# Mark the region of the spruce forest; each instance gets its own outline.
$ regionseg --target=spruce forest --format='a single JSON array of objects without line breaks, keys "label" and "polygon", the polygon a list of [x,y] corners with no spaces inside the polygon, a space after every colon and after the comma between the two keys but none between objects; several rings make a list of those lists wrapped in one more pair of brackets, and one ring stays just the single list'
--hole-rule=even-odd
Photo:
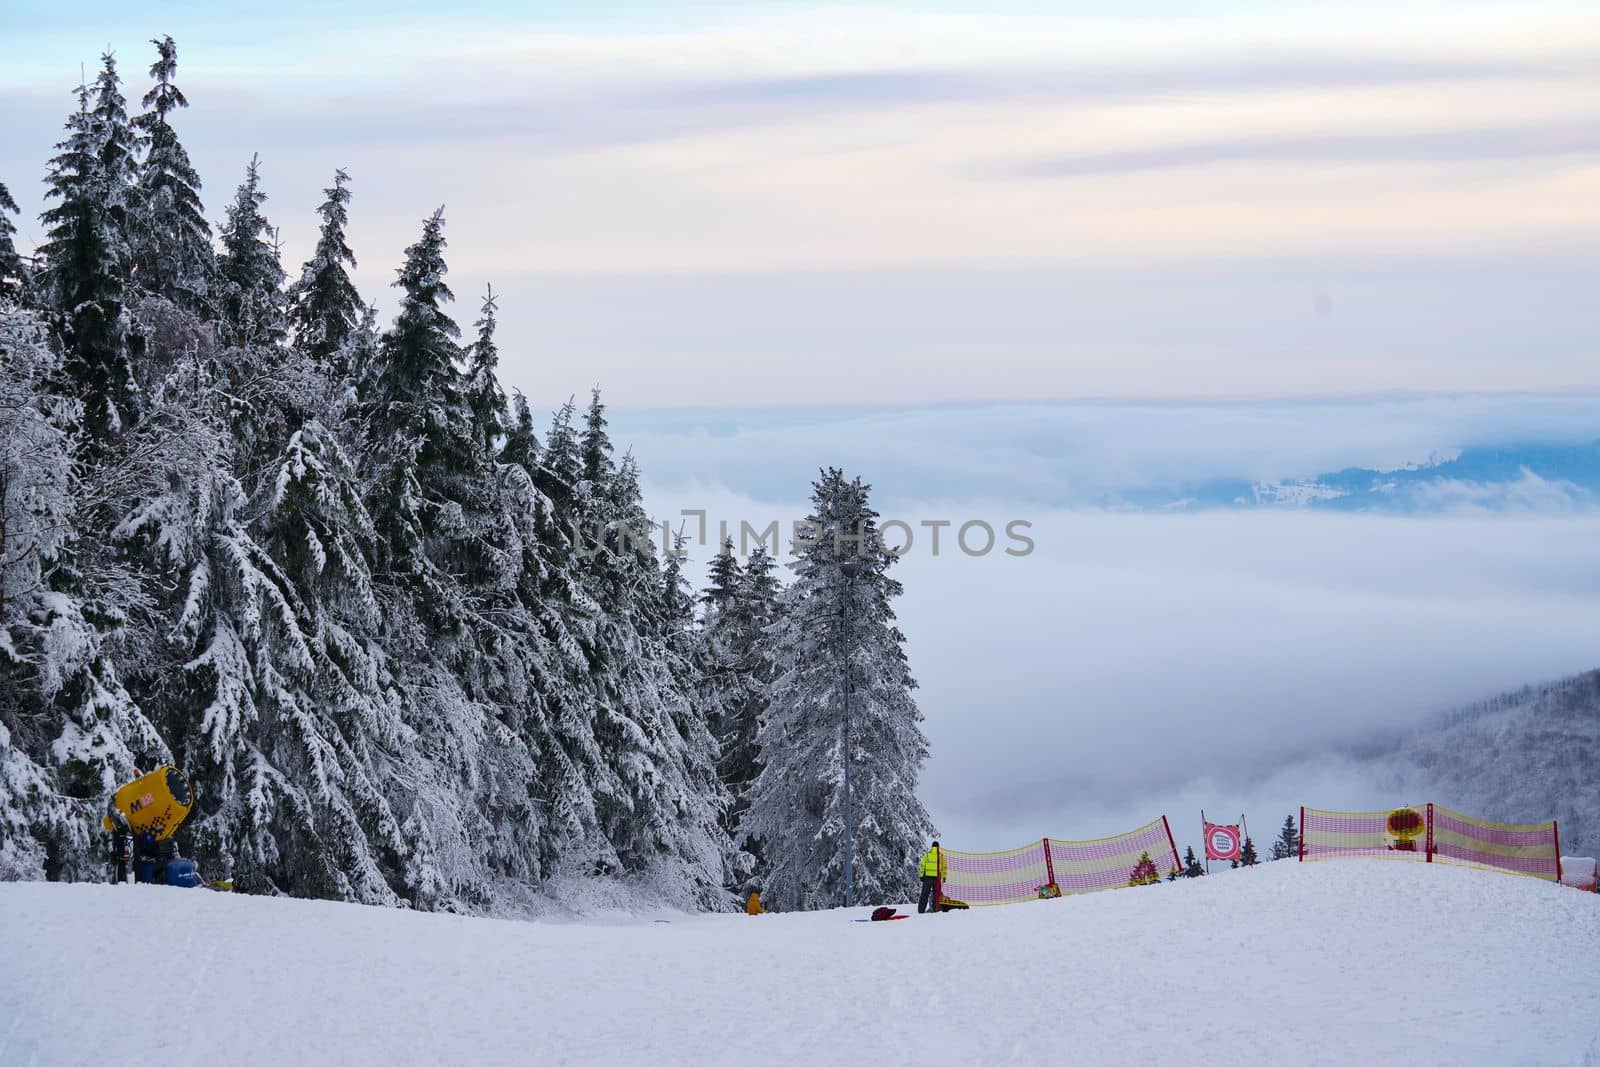
[{"label": "spruce forest", "polygon": [[715,555],[703,594],[685,580],[682,559],[651,535],[636,460],[613,449],[599,392],[536,423],[529,401],[497,380],[496,298],[485,292],[466,333],[452,317],[444,208],[423,217],[381,315],[350,280],[356,257],[345,236],[360,177],[332,170],[313,255],[293,271],[281,261],[260,159],[240,160],[244,178],[213,224],[179,132],[184,107],[173,40],[160,38],[138,103],[131,106],[111,53],[73,99],[49,171],[40,246],[18,251],[13,196],[0,194],[0,879],[104,880],[102,817],[109,790],[164,762],[184,769],[197,800],[181,842],[208,878],[228,878],[241,891],[470,912],[510,911],[596,878],[673,907],[725,909],[752,886],[779,909],[835,905],[842,877],[843,661],[849,657],[858,895],[905,899],[932,825],[915,792],[927,750],[904,644],[891,604],[898,593],[863,482],[830,467],[818,475],[804,544],[784,567],[783,545]]}]

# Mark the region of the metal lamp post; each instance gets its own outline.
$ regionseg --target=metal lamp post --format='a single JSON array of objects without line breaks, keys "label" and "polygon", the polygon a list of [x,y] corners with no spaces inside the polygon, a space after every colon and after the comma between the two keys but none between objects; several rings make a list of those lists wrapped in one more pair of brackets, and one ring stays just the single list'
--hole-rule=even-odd
[{"label": "metal lamp post", "polygon": [[852,635],[853,593],[855,580],[863,564],[857,559],[840,562],[839,569],[846,577],[846,602],[841,612],[844,633],[843,664],[843,720],[842,724],[844,768],[843,779],[844,851],[844,903],[847,908],[853,906],[853,829],[851,779],[851,680],[850,663],[852,648]]}]

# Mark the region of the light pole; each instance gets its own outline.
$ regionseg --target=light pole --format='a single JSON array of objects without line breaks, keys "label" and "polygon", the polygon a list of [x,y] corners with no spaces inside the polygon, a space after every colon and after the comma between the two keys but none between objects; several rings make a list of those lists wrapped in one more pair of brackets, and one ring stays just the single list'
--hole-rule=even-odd
[{"label": "light pole", "polygon": [[842,723],[844,768],[843,779],[844,857],[844,903],[847,908],[853,906],[853,827],[851,781],[851,681],[850,664],[852,645],[853,594],[855,579],[863,564],[856,559],[840,562],[839,569],[846,577],[846,601],[841,611],[844,634],[843,651],[843,719]]}]

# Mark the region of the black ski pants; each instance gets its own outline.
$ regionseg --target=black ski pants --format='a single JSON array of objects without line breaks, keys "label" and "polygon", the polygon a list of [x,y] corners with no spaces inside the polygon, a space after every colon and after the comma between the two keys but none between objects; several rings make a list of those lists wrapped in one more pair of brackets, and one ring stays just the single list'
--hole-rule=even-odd
[{"label": "black ski pants", "polygon": [[936,892],[938,880],[935,876],[923,875],[921,879],[921,892],[918,907],[918,913],[925,913],[931,910],[937,912],[937,905]]}]

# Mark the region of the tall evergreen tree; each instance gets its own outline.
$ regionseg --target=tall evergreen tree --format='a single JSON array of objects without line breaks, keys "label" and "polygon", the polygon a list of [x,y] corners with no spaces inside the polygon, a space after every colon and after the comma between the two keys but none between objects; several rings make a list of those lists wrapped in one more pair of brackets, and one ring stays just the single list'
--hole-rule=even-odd
[{"label": "tall evergreen tree", "polygon": [[454,298],[446,282],[442,208],[424,221],[422,237],[408,248],[395,285],[403,290],[402,304],[390,330],[383,335],[364,399],[376,454],[383,464],[373,508],[384,547],[385,569],[396,585],[413,597],[423,617],[437,634],[459,633],[466,622],[461,590],[449,572],[472,563],[458,556],[469,536],[465,508],[475,503],[468,497],[484,467],[469,438],[470,417],[463,395],[458,326],[444,309]]},{"label": "tall evergreen tree", "polygon": [[347,243],[348,207],[351,197],[348,173],[342,168],[335,171],[333,186],[324,190],[325,198],[318,211],[322,221],[318,241],[311,259],[305,263],[300,277],[290,288],[288,296],[291,306],[289,315],[298,345],[326,369],[335,380],[341,380],[351,371],[346,352],[353,335],[361,328],[365,307],[345,267],[355,268],[356,258]]},{"label": "tall evergreen tree", "polygon": [[595,803],[595,783],[613,780],[594,732],[594,704],[589,682],[594,618],[601,610],[587,592],[565,512],[571,501],[572,484],[556,480],[541,462],[543,455],[525,397],[516,395],[514,415],[502,419],[511,427],[499,455],[500,483],[522,558],[515,581],[530,698],[510,701],[530,709],[521,726],[539,760],[535,789],[543,816],[544,831],[538,843],[538,866],[547,873],[589,873],[596,869],[616,870],[614,853],[601,830]]},{"label": "tall evergreen tree", "polygon": [[[548,735],[540,679],[550,659],[536,642],[543,636],[521,603],[529,528],[519,511],[531,497],[526,471],[507,471],[472,447],[470,412],[464,400],[459,329],[444,308],[453,298],[446,281],[442,208],[424,221],[421,238],[409,248],[395,284],[404,291],[399,311],[362,378],[360,404],[366,413],[376,480],[370,498],[381,547],[381,581],[389,605],[384,622],[390,648],[403,648],[411,661],[404,673],[416,695],[407,718],[428,750],[437,754],[455,816],[444,823],[420,808],[405,823],[433,839],[427,868],[456,870],[432,892],[460,896],[463,877],[473,893],[486,892],[484,879],[497,873],[531,879],[541,868],[546,809],[534,769]],[[466,869],[445,862],[444,857],[463,848],[475,859]]]},{"label": "tall evergreen tree", "polygon": [[[573,423],[576,411],[574,401],[570,398],[553,413],[546,438],[541,469],[545,477],[546,490],[556,499],[565,503],[574,493],[583,468],[578,438]],[[578,521],[578,508],[573,504],[562,509],[572,522]],[[587,546],[580,545],[580,550],[587,551]]]},{"label": "tall evergreen tree", "polygon": [[141,136],[130,119],[113,53],[108,52],[101,55],[102,68],[96,79],[90,123],[100,169],[104,182],[103,191],[107,209],[119,231],[120,244],[125,247],[130,244],[131,228],[139,200],[138,176]]},{"label": "tall evergreen tree", "polygon": [[1195,853],[1192,846],[1187,847],[1184,858],[1183,874],[1190,878],[1200,877],[1205,874],[1205,870]]},{"label": "tall evergreen tree", "polygon": [[276,233],[260,210],[267,197],[261,189],[259,159],[252,157],[222,229],[216,281],[220,307],[221,370],[229,385],[230,417],[235,424],[232,441],[237,460],[235,471],[246,494],[255,496],[293,432],[318,411],[328,384],[325,376],[307,354],[284,345],[287,329],[284,277]]},{"label": "tall evergreen tree", "polygon": [[506,398],[497,378],[498,352],[494,339],[497,307],[492,288],[487,288],[476,325],[477,333],[475,341],[469,346],[467,375],[464,384],[465,398],[471,421],[471,435],[474,448],[485,458],[493,457],[506,434]]},{"label": "tall evergreen tree", "polygon": [[914,792],[928,750],[913,692],[914,685],[891,603],[903,590],[887,573],[896,560],[881,543],[867,485],[828,468],[813,485],[813,511],[796,534],[795,580],[779,598],[785,614],[771,630],[783,673],[773,685],[758,739],[764,766],[749,793],[749,807],[740,825],[742,839],[762,841],[768,870],[763,889],[780,906],[788,909],[833,906],[843,898],[845,817],[843,787],[847,760],[851,774],[855,893],[862,900],[903,900],[912,896],[916,881],[914,860],[932,834],[932,823]]},{"label": "tall evergreen tree", "polygon": [[253,155],[220,233],[222,251],[218,263],[226,341],[239,346],[277,342],[285,336],[286,322],[283,291],[284,275],[278,252],[275,233],[260,209],[268,197],[260,187],[260,157]]},{"label": "tall evergreen tree", "polygon": [[1287,815],[1277,838],[1272,845],[1270,856],[1270,860],[1293,859],[1299,858],[1300,846],[1298,827],[1294,815]]},{"label": "tall evergreen tree", "polygon": [[532,476],[538,467],[540,446],[529,406],[521,391],[516,391],[512,399],[511,414],[506,427],[506,439],[501,451],[502,462],[519,465]]},{"label": "tall evergreen tree", "polygon": [[19,213],[19,208],[4,183],[0,181],[0,301],[16,301],[21,298],[27,279],[26,271],[21,258],[15,247],[16,225],[9,216]]},{"label": "tall evergreen tree", "polygon": [[458,327],[443,308],[455,298],[445,280],[443,207],[424,221],[422,236],[406,250],[406,258],[394,285],[404,291],[398,315],[382,342],[374,388],[374,425],[380,440],[406,438],[416,442],[418,467],[432,476],[469,466],[470,444],[465,430],[471,420],[464,400]]},{"label": "tall evergreen tree", "polygon": [[[77,89],[79,107],[67,120],[67,134],[51,160],[46,201],[56,201],[40,216],[48,229],[39,255],[43,265],[43,296],[54,312],[54,327],[68,355],[63,370],[74,394],[82,400],[85,431],[82,445],[91,456],[100,454],[109,440],[137,420],[139,396],[133,369],[132,341],[124,314],[125,286],[129,257],[120,216],[126,192],[116,187],[119,177],[108,170],[102,157],[102,132],[90,109],[90,91],[86,85]],[[108,55],[109,91],[115,93],[114,71]],[[102,74],[102,91],[107,89],[107,78]]]},{"label": "tall evergreen tree", "polygon": [[629,456],[618,466],[605,427],[604,408],[597,390],[592,397],[581,441],[570,437],[570,412],[559,413],[546,453],[546,464],[575,465],[579,478],[573,490],[573,527],[590,542],[580,547],[581,577],[586,598],[594,607],[585,635],[595,710],[594,736],[605,763],[595,782],[595,812],[609,851],[597,858],[599,867],[666,887],[670,895],[706,906],[726,904],[727,863],[734,851],[718,820],[726,800],[715,771],[715,744],[705,719],[673,661],[674,621],[667,611],[661,565],[654,552],[652,525],[643,510],[636,465]]},{"label": "tall evergreen tree", "polygon": [[177,49],[171,36],[151,40],[159,55],[148,71],[155,83],[140,101],[145,110],[134,123],[149,144],[137,174],[137,209],[131,232],[135,275],[141,289],[193,310],[201,311],[211,291],[216,265],[210,230],[200,198],[201,181],[169,120],[171,113],[190,104],[172,80],[177,68]]},{"label": "tall evergreen tree", "polygon": [[706,608],[708,622],[734,604],[739,594],[743,571],[734,552],[732,538],[726,538],[708,566],[708,587],[701,599]]},{"label": "tall evergreen tree", "polygon": [[615,470],[610,441],[606,431],[607,423],[598,388],[591,391],[591,401],[586,413],[585,426],[581,441],[581,478],[595,487],[602,489],[607,486]]},{"label": "tall evergreen tree", "polygon": [[[710,585],[703,599],[705,613],[703,635],[705,649],[702,690],[719,749],[719,776],[730,794],[730,804],[723,824],[735,835],[748,804],[748,793],[761,768],[758,732],[777,669],[768,630],[778,616],[778,587],[772,560],[759,545],[741,569],[729,539],[709,568]],[[760,841],[751,840],[742,844],[753,860],[753,877],[758,885],[765,873]]]}]

